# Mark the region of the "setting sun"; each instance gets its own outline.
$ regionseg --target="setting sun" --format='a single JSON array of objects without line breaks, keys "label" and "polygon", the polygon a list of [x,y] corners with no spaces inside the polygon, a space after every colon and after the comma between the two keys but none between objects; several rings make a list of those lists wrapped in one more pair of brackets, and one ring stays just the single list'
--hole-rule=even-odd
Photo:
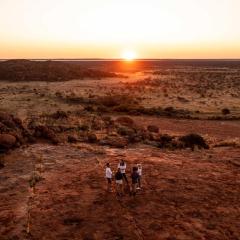
[{"label": "setting sun", "polygon": [[137,58],[145,59],[152,58],[240,58],[240,29],[234,25],[240,22],[239,7],[240,9],[240,0],[181,0],[147,0],[124,0],[120,1],[108,0],[91,0],[87,1],[71,0],[43,0],[39,1],[25,0],[0,0],[0,58],[108,58],[120,58],[130,61]]},{"label": "setting sun", "polygon": [[122,55],[122,58],[127,61],[134,61],[132,60],[136,59],[136,53],[133,51],[124,51]]}]

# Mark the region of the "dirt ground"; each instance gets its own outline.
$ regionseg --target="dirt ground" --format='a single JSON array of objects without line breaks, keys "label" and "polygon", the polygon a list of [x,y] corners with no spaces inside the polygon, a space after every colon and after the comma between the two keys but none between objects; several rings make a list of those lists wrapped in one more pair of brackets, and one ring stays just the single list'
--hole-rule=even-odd
[{"label": "dirt ground", "polygon": [[[240,195],[239,148],[217,148],[199,151],[181,150],[172,151],[162,150],[144,145],[135,145],[125,149],[117,149],[88,144],[79,144],[54,146],[43,143],[40,143],[16,150],[6,157],[7,166],[1,170],[0,239],[130,239],[220,239],[240,239],[240,210],[239,203]],[[138,191],[135,198],[126,193],[122,198],[106,191],[106,183],[104,177],[104,167],[106,162],[110,162],[112,169],[116,170],[118,161],[123,158],[127,163],[128,168],[127,173],[129,178],[131,167],[138,163],[143,163],[143,189]],[[38,174],[42,177],[33,188],[28,183],[34,174]]]}]

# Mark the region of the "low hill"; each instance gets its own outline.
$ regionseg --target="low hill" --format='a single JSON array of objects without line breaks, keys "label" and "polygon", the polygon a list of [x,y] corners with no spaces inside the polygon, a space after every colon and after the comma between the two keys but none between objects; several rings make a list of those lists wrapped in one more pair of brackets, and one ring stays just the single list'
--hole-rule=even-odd
[{"label": "low hill", "polygon": [[84,67],[82,67],[79,65],[63,62],[53,61],[41,61],[19,60],[9,60],[0,63],[0,80],[17,81],[62,81],[76,79],[92,78],[97,79],[109,77],[122,77],[115,73],[98,70],[95,70]]}]

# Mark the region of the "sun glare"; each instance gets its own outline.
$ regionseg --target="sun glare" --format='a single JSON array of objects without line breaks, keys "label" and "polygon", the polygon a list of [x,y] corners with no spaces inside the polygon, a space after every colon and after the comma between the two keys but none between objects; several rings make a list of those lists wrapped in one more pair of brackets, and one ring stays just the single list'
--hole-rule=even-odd
[{"label": "sun glare", "polygon": [[124,51],[122,55],[122,58],[126,61],[134,61],[132,60],[136,59],[136,53],[133,51]]}]

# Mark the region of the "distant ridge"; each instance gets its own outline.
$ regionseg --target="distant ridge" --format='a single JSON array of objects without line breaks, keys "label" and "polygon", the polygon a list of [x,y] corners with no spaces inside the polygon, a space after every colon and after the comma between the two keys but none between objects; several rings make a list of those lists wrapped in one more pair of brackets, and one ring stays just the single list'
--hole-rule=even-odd
[{"label": "distant ridge", "polygon": [[125,77],[120,73],[132,73],[136,72],[154,70],[158,71],[162,69],[170,69],[190,67],[199,68],[212,68],[210,67],[219,68],[235,68],[240,69],[240,60],[234,59],[156,59],[139,59],[129,62],[119,59],[108,59],[90,58],[88,59],[51,59],[11,60],[0,61],[0,80],[23,81],[62,81],[74,79],[82,79],[86,77],[91,78],[98,79],[106,77]]},{"label": "distant ridge", "polygon": [[67,61],[40,61],[22,60],[12,60],[2,61],[0,64],[0,80],[17,81],[64,81],[74,79],[81,79],[88,78],[97,79],[115,77],[123,77],[117,74],[111,72],[103,71],[95,69],[91,69],[81,66],[77,64],[72,64]]}]

